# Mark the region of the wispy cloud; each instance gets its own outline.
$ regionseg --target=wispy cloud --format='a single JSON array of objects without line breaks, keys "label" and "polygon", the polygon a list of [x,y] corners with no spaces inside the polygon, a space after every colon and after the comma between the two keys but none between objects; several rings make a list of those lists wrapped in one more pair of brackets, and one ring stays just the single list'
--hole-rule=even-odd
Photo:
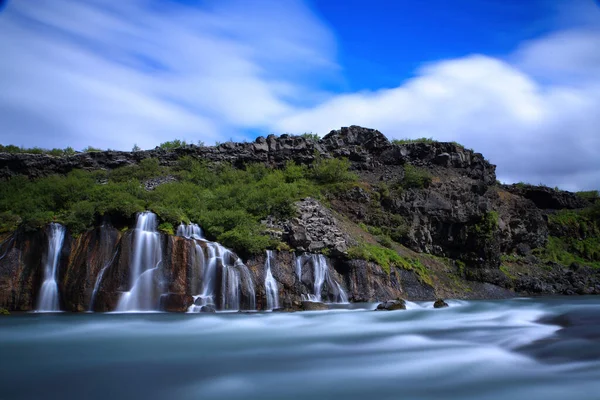
[{"label": "wispy cloud", "polygon": [[250,8],[243,1],[213,2],[211,8],[200,8],[169,2],[130,0],[123,2],[52,0],[42,0],[34,2],[11,2],[0,18],[0,50],[6,62],[0,63],[2,90],[0,94],[0,127],[3,142],[50,147],[71,145],[80,148],[86,145],[127,149],[135,143],[149,148],[162,141],[177,138],[210,142],[237,134],[245,128],[268,128],[270,122],[320,93],[306,78],[335,73],[335,43],[330,33],[301,2],[256,1]]}]

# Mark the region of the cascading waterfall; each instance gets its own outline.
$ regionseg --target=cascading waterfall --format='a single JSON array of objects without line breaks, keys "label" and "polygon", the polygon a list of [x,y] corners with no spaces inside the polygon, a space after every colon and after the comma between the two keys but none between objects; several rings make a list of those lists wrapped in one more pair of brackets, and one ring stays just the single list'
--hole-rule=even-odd
[{"label": "cascading waterfall", "polygon": [[65,227],[56,223],[51,223],[48,228],[48,240],[49,238],[48,251],[44,271],[44,280],[41,288],[36,311],[41,312],[53,312],[60,311],[58,285],[56,281],[61,250],[63,245],[65,234]]},{"label": "cascading waterfall", "polygon": [[277,283],[272,274],[271,270],[272,250],[267,250],[266,258],[265,263],[265,289],[267,304],[267,310],[271,310],[279,308],[279,296]]},{"label": "cascading waterfall", "polygon": [[192,312],[200,312],[203,306],[211,306],[220,311],[237,311],[241,309],[242,293],[245,293],[248,300],[243,309],[255,310],[255,292],[253,282],[246,266],[230,250],[215,242],[211,242],[203,239],[201,228],[195,224],[185,225],[181,224],[176,234],[196,241],[195,262],[196,271],[194,271],[191,287],[194,303],[187,311]]},{"label": "cascading waterfall", "polygon": [[160,240],[160,235],[157,230],[157,219],[155,214],[150,212],[143,212],[138,215],[136,226],[134,233],[133,256],[130,267],[130,291],[124,292],[119,300],[116,310],[121,312],[142,311],[149,311],[158,309],[158,300],[160,297],[160,291],[156,286],[154,276],[161,264],[162,260],[162,254]]},{"label": "cascading waterfall", "polygon": [[182,223],[178,226],[176,234],[178,236],[194,239],[204,239],[203,232],[201,228],[196,224],[188,224],[186,225]]},{"label": "cascading waterfall", "polygon": [[347,303],[348,299],[347,295],[341,286],[331,275],[327,261],[327,259],[322,254],[303,254],[296,257],[295,263],[296,273],[301,282],[302,278],[302,265],[305,263],[310,263],[313,268],[313,293],[302,294],[302,299],[306,301],[321,302],[322,298],[323,285],[326,283],[330,292],[330,298],[336,303]]},{"label": "cascading waterfall", "polygon": [[94,307],[97,294],[98,291],[102,281],[105,272],[112,263],[114,260],[118,252],[116,251],[115,251],[109,262],[103,266],[99,273],[94,286],[91,298],[89,307],[89,311],[93,311],[93,307]]}]

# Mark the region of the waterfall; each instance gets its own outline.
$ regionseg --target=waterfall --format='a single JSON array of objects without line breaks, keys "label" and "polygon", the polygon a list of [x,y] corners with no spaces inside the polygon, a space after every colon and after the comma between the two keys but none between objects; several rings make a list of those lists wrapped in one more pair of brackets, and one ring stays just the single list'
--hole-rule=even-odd
[{"label": "waterfall", "polygon": [[296,273],[302,282],[302,265],[309,262],[313,268],[313,293],[302,294],[302,299],[306,301],[320,302],[323,301],[322,297],[323,287],[326,282],[327,286],[327,299],[335,303],[347,303],[348,299],[347,295],[341,286],[330,273],[329,267],[326,257],[320,254],[303,254],[296,257],[295,263]]},{"label": "waterfall", "polygon": [[[237,311],[241,309],[256,310],[254,285],[250,273],[245,264],[232,252],[218,243],[205,240],[202,236],[202,229],[197,224],[183,225],[178,226],[177,235],[185,237],[196,241],[194,266],[195,270],[192,274],[191,291],[195,303],[189,307],[188,312],[199,312],[203,306],[211,306],[220,311]],[[242,305],[244,295],[247,301]]]},{"label": "waterfall", "polygon": [[126,312],[129,311],[149,311],[158,309],[158,301],[160,294],[155,285],[155,274],[160,266],[162,259],[162,253],[160,241],[160,235],[157,230],[157,219],[155,214],[150,212],[143,212],[138,215],[136,226],[134,233],[134,239],[132,251],[132,260],[130,266],[130,274],[129,291],[122,294],[117,306],[116,311]]},{"label": "waterfall", "polygon": [[196,239],[202,239],[204,238],[202,229],[196,224],[190,224],[184,225],[186,224],[181,223],[177,229],[176,235],[187,238]]},{"label": "waterfall", "polygon": [[57,280],[58,266],[62,247],[65,235],[65,227],[56,223],[51,223],[48,228],[48,241],[49,239],[48,250],[44,270],[44,280],[41,288],[36,311],[41,312],[53,312],[60,311],[58,287]]},{"label": "waterfall", "polygon": [[115,251],[112,257],[108,263],[103,266],[97,278],[95,283],[90,301],[89,307],[89,311],[93,311],[93,307],[95,303],[96,297],[105,272],[108,268],[113,262],[118,252],[119,251]]},{"label": "waterfall", "polygon": [[265,289],[267,304],[267,310],[271,310],[279,308],[279,296],[277,283],[272,274],[271,269],[272,250],[267,250],[267,253],[265,263]]}]

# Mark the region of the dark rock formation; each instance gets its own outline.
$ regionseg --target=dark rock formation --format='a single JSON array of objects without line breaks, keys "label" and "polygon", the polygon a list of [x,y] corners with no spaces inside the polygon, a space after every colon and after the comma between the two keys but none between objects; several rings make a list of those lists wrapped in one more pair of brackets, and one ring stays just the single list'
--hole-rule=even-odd
[{"label": "dark rock formation", "polygon": [[172,293],[168,293],[161,296],[160,301],[160,309],[169,312],[185,312],[192,305],[194,300],[192,296],[188,294]]},{"label": "dark rock formation", "polygon": [[[513,293],[530,294],[600,294],[600,273],[586,265],[561,265],[539,259],[539,249],[545,247],[549,236],[579,235],[548,224],[548,215],[562,209],[579,209],[591,205],[588,201],[570,193],[532,185],[500,185],[496,183],[495,168],[479,154],[453,143],[422,142],[394,144],[376,130],[353,126],[330,132],[320,140],[289,135],[260,137],[252,143],[226,143],[212,147],[189,146],[168,151],[159,149],[129,153],[112,151],[85,153],[64,157],[44,155],[0,153],[0,180],[21,174],[34,178],[55,173],[64,174],[74,169],[107,170],[139,163],[146,158],[155,158],[163,166],[173,166],[181,156],[189,156],[213,162],[226,162],[238,167],[251,163],[263,163],[271,167],[282,167],[289,161],[307,165],[317,158],[346,157],[360,178],[360,184],[328,197],[324,203],[309,198],[297,202],[297,217],[284,222],[270,218],[264,222],[267,231],[273,236],[288,243],[298,253],[277,252],[270,268],[278,285],[281,308],[288,310],[302,309],[301,295],[312,294],[314,278],[310,257],[300,257],[303,252],[328,254],[330,276],[319,294],[325,303],[337,297],[337,281],[346,292],[350,301],[368,302],[394,298],[432,300],[447,295],[438,292],[440,282],[434,278],[432,286],[424,283],[414,271],[392,267],[389,274],[373,262],[347,259],[347,249],[360,243],[341,221],[387,228],[394,240],[414,251],[453,260],[456,280],[469,280],[469,288],[488,297],[501,298]],[[107,223],[73,238],[68,233],[61,253],[58,279],[61,308],[70,311],[113,311],[122,293],[128,289],[133,236],[131,231],[123,232]],[[47,242],[46,232],[18,230],[0,244],[0,307],[25,311],[34,309],[41,282]],[[163,264],[155,279],[157,303],[167,310],[182,311],[192,304],[190,293],[198,293],[198,266],[193,262],[196,241],[161,234]],[[252,276],[240,276],[244,284],[250,278],[255,288],[254,294],[244,289],[239,300],[246,309],[255,303],[257,309],[266,309],[264,255],[244,260]],[[429,177],[420,185],[406,185],[406,177],[412,168]],[[518,259],[514,275],[501,270],[502,254]],[[145,189],[150,190],[175,178],[168,176],[145,181]],[[302,276],[295,273],[299,261]]]},{"label": "dark rock formation", "polygon": [[442,308],[449,307],[449,305],[442,299],[438,299],[434,302],[433,307],[436,308]]},{"label": "dark rock formation", "polygon": [[375,311],[387,311],[402,310],[406,310],[406,304],[404,300],[400,299],[396,300],[389,300],[379,304],[376,309]]},{"label": "dark rock formation", "polygon": [[515,184],[511,185],[503,185],[504,189],[509,192],[532,201],[538,209],[551,209],[555,210],[564,209],[578,209],[586,207],[590,205],[588,201],[580,197],[573,193],[554,189],[543,186],[536,186],[525,184]]}]

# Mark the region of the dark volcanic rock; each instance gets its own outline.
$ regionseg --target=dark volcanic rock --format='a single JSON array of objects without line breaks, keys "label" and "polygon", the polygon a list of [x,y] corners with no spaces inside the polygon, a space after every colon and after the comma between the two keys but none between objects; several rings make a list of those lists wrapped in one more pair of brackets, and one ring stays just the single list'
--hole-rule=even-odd
[{"label": "dark volcanic rock", "polygon": [[301,306],[304,311],[316,311],[329,310],[329,306],[323,303],[318,302],[304,301],[303,301]]},{"label": "dark volcanic rock", "polygon": [[385,302],[381,303],[377,306],[376,311],[385,311],[402,310],[406,310],[406,304],[404,300],[400,299],[396,300],[389,300]]},{"label": "dark volcanic rock", "polygon": [[189,307],[193,304],[193,298],[190,294],[168,293],[161,296],[160,301],[160,308],[165,311],[170,312],[186,312]]},{"label": "dark volcanic rock", "polygon": [[579,196],[574,193],[558,190],[543,186],[536,186],[525,184],[515,184],[511,185],[503,185],[504,189],[512,193],[530,200],[540,209],[575,209],[584,208],[590,205],[588,201]]},{"label": "dark volcanic rock", "polygon": [[449,307],[449,305],[442,299],[438,299],[434,302],[433,307],[436,308],[442,308]]},{"label": "dark volcanic rock", "polygon": [[216,310],[214,306],[212,305],[204,305],[200,307],[200,312],[205,313],[216,313]]}]

